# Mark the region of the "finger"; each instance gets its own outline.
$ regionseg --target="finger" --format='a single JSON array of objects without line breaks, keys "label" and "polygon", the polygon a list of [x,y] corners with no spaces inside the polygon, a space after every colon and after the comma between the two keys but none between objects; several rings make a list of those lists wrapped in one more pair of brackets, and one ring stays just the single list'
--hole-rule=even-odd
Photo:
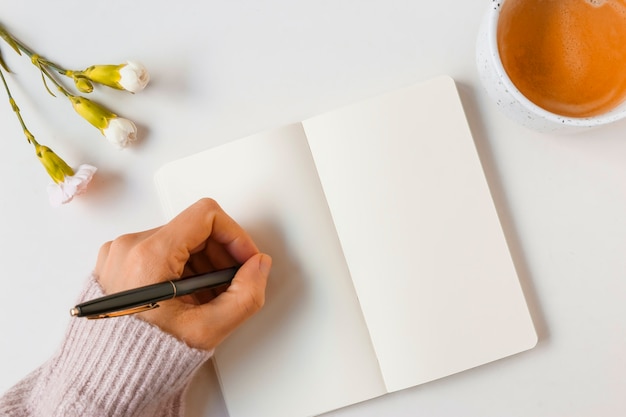
[{"label": "finger", "polygon": [[100,273],[104,268],[104,266],[108,258],[112,242],[110,241],[102,245],[99,251],[97,258],[95,269],[96,273]]},{"label": "finger", "polygon": [[213,341],[215,346],[219,343],[239,325],[259,310],[264,304],[267,281],[272,262],[271,256],[264,254],[256,254],[241,266],[230,286],[216,298],[209,303],[196,307],[203,320],[195,321],[213,334]]},{"label": "finger", "polygon": [[96,271],[102,271],[110,255],[113,256],[124,255],[133,247],[143,240],[155,233],[159,228],[159,227],[139,232],[126,234],[118,236],[115,240],[107,242],[101,246],[96,263]]},{"label": "finger", "polygon": [[170,259],[177,263],[180,270],[189,257],[191,253],[201,247],[209,237],[224,246],[229,254],[239,263],[243,263],[259,251],[249,235],[233,219],[229,217],[213,199],[202,199],[197,202],[182,212],[166,225],[162,227],[151,236],[155,245],[159,246],[166,259]]},{"label": "finger", "polygon": [[194,274],[204,273],[216,270],[225,269],[238,264],[222,245],[209,238],[206,242],[202,251],[198,253],[192,253],[189,258],[185,266],[182,276],[185,277],[191,275],[190,271]]},{"label": "finger", "polygon": [[207,242],[206,248],[202,255],[211,263],[215,269],[222,269],[227,268],[234,265],[238,263],[233,257],[227,250],[224,246],[212,239],[209,239]]}]

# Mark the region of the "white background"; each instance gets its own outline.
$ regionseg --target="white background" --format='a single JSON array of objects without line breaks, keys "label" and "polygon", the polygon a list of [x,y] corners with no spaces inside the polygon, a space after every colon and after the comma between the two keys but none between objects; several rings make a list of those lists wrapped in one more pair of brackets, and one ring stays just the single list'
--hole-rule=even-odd
[{"label": "white background", "polygon": [[[0,91],[0,176],[4,193],[0,205],[0,391],[4,391],[55,352],[69,318],[68,311],[95,262],[99,245],[121,234],[158,226],[164,218],[151,177],[163,163],[246,135],[299,120],[383,92],[446,73],[458,82],[462,99],[512,249],[540,340],[536,349],[460,374],[333,412],[331,416],[617,416],[626,415],[626,302],[626,134],[626,122],[572,136],[545,135],[527,130],[502,116],[480,87],[474,59],[476,31],[490,1],[469,0],[420,2],[413,0],[222,1],[160,0],[89,2],[74,0],[0,0],[0,21],[39,53],[72,69],[130,59],[141,60],[153,74],[149,89],[134,96],[123,92],[99,90],[94,97],[139,124],[141,139],[134,147],[119,152],[72,110],[67,100],[48,96],[34,67],[2,43],[0,50],[14,72],[8,79],[30,130],[41,143],[51,147],[71,164],[90,163],[100,168],[88,194],[56,210],[48,206],[46,189],[49,180]],[[204,367],[193,386],[189,416],[226,416],[211,370]]]}]

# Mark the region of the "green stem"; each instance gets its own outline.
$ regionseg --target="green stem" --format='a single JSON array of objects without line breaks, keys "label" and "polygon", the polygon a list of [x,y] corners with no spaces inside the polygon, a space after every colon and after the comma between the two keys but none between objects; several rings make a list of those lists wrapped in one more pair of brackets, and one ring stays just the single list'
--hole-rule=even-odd
[{"label": "green stem", "polygon": [[[32,64],[39,68],[43,75],[53,82],[59,91],[60,91],[67,97],[71,95],[65,87],[59,83],[59,81],[52,75],[51,70],[55,71],[61,75],[67,76],[70,72],[59,65],[42,57],[8,32],[4,27],[0,26],[0,30],[8,39],[4,39],[10,43],[12,47],[17,47],[17,49],[27,55],[30,59]],[[45,86],[49,93],[53,95],[46,84],[44,76],[42,78]]]},{"label": "green stem", "polygon": [[[31,60],[35,56],[39,57],[41,56],[31,49],[15,37],[5,29],[3,28],[3,32],[12,40],[19,50],[25,53]],[[43,58],[38,58],[38,61],[46,66],[51,68],[59,73],[59,74],[64,75],[68,71],[56,63]]]},{"label": "green stem", "polygon": [[[67,97],[71,96],[72,95],[51,73],[50,75],[50,71],[47,66],[42,65],[38,65],[38,67],[45,76],[57,87],[57,89]],[[45,84],[45,79],[44,81],[44,86]]]},{"label": "green stem", "polygon": [[18,106],[13,98],[7,83],[2,69],[0,69],[0,78],[1,78],[7,94],[9,99],[10,104],[20,123],[28,142],[36,146],[39,145],[35,139],[26,126],[24,121],[22,117]]}]

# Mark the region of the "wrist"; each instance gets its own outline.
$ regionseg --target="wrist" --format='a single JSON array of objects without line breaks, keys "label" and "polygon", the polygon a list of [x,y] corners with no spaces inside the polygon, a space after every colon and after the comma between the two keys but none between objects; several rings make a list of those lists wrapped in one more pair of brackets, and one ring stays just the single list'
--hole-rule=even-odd
[{"label": "wrist", "polygon": [[[100,320],[72,319],[63,345],[51,369],[50,384],[58,392],[59,400],[67,404],[80,403],[84,409],[83,415],[92,415],[89,410],[106,410],[109,415],[134,415],[140,410],[150,410],[157,405],[167,402],[180,405],[180,401],[174,401],[174,397],[181,395],[196,370],[210,357],[211,353],[190,348],[180,341],[150,324],[132,316],[127,316]],[[83,293],[82,299],[94,298],[103,295],[100,287],[92,278]]]}]

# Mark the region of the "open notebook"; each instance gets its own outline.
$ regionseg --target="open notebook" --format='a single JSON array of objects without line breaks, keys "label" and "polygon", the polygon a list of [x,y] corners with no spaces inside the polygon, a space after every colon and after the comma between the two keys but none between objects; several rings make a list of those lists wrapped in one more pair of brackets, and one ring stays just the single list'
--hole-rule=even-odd
[{"label": "open notebook", "polygon": [[212,198],[249,231],[262,250],[272,255],[274,262],[264,309],[241,327],[217,349],[214,361],[230,417],[289,417],[310,416],[439,378],[532,348],[537,338],[453,79],[442,77],[383,95],[290,125],[247,137],[165,165],[156,174],[156,183],[167,215],[171,217],[204,195]]}]

